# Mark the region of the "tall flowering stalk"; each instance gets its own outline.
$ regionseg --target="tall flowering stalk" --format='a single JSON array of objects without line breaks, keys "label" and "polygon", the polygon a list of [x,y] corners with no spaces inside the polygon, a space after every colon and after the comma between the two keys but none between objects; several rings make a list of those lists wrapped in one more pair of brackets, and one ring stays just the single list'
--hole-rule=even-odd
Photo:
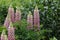
[{"label": "tall flowering stalk", "polygon": [[34,27],[38,28],[39,30],[40,28],[40,22],[39,11],[37,6],[36,5],[34,12]]},{"label": "tall flowering stalk", "polygon": [[21,13],[19,9],[17,7],[15,15],[15,22],[18,21],[22,20],[21,19]]},{"label": "tall flowering stalk", "polygon": [[32,29],[33,27],[33,17],[30,11],[27,17],[27,21],[28,25],[27,27],[28,29]]},{"label": "tall flowering stalk", "polygon": [[11,20],[9,15],[8,14],[5,20],[4,25],[6,28],[8,28]]},{"label": "tall flowering stalk", "polygon": [[14,14],[15,16],[14,12],[14,8],[10,6],[8,10],[8,14],[9,14],[12,22],[14,22],[15,19],[14,16],[15,18]]},{"label": "tall flowering stalk", "polygon": [[8,40],[15,40],[14,29],[11,21],[8,29]]},{"label": "tall flowering stalk", "polygon": [[6,35],[4,30],[3,29],[1,36],[1,40],[8,40],[7,35]]}]

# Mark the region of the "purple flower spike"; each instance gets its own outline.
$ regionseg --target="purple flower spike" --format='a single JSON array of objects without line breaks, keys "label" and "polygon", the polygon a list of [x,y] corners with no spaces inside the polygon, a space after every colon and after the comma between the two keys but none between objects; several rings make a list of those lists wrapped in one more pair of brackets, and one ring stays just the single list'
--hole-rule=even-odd
[{"label": "purple flower spike", "polygon": [[33,17],[30,11],[27,17],[27,21],[28,25],[27,27],[28,29],[32,29],[33,27]]},{"label": "purple flower spike", "polygon": [[21,13],[19,9],[17,7],[15,15],[15,22],[18,21],[22,20],[21,19]]},{"label": "purple flower spike", "polygon": [[36,5],[34,12],[34,27],[38,28],[39,31],[40,28],[40,22],[39,11],[37,6]]},{"label": "purple flower spike", "polygon": [[8,14],[5,20],[4,25],[6,28],[8,28],[11,20],[9,15]]},{"label": "purple flower spike", "polygon": [[8,14],[9,14],[12,22],[16,21],[15,20],[14,16],[15,18],[14,9],[14,8],[10,6],[8,10]]},{"label": "purple flower spike", "polygon": [[14,34],[14,29],[11,21],[8,29],[8,40],[15,40],[15,34],[14,36],[15,32]]}]

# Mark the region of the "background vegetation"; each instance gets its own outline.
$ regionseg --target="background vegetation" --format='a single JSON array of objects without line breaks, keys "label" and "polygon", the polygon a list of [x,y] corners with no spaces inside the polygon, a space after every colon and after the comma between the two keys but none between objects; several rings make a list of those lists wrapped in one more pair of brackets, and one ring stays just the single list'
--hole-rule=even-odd
[{"label": "background vegetation", "polygon": [[26,0],[0,0],[0,25],[3,25],[5,18],[8,12],[8,8],[11,4],[14,8],[15,10],[17,6],[21,11],[22,13],[22,19],[26,19],[26,17],[29,11],[31,11],[33,15],[33,12],[36,5],[38,6],[40,13],[40,24],[42,28],[40,29],[51,30],[53,31],[51,32],[47,32],[45,33],[44,31],[44,35],[48,38],[52,38],[51,39],[56,37],[58,40],[60,40],[60,24],[59,19],[60,21],[60,15],[59,17],[60,13],[60,0],[28,0],[30,1]]}]

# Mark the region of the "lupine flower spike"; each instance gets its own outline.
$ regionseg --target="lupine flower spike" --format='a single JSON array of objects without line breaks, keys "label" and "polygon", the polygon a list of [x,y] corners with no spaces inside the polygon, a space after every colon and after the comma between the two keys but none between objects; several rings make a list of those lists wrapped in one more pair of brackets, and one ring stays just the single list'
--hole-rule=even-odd
[{"label": "lupine flower spike", "polygon": [[11,21],[8,29],[8,40],[15,40],[14,29]]},{"label": "lupine flower spike", "polygon": [[17,7],[15,15],[15,22],[18,21],[22,20],[21,19],[21,12]]},{"label": "lupine flower spike", "polygon": [[12,22],[14,22],[15,19],[14,16],[15,18],[14,9],[10,4],[9,10],[8,8],[8,13],[10,16]]},{"label": "lupine flower spike", "polygon": [[33,27],[33,17],[30,11],[29,12],[29,13],[27,17],[27,21],[28,25],[27,27],[28,29],[32,29]]},{"label": "lupine flower spike", "polygon": [[4,25],[7,29],[8,28],[11,20],[10,17],[10,15],[8,14],[5,20]]},{"label": "lupine flower spike", "polygon": [[40,22],[39,11],[37,6],[36,5],[34,12],[34,27],[38,28],[39,31],[40,28]]}]

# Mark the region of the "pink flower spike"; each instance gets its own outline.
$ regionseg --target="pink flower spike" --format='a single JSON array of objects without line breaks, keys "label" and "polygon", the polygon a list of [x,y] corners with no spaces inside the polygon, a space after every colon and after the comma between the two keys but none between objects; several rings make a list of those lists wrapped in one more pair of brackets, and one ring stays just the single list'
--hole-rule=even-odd
[{"label": "pink flower spike", "polygon": [[15,32],[11,21],[8,29],[8,40],[15,40],[15,33],[13,32]]},{"label": "pink flower spike", "polygon": [[27,27],[28,29],[32,29],[33,27],[33,17],[30,11],[29,12],[29,13],[27,17],[27,21],[28,25]]},{"label": "pink flower spike", "polygon": [[15,18],[14,9],[14,8],[10,6],[8,10],[8,14],[9,14],[12,22],[16,21],[15,20],[14,16]]},{"label": "pink flower spike", "polygon": [[9,15],[8,14],[5,20],[4,25],[6,28],[8,28],[11,20]]},{"label": "pink flower spike", "polygon": [[21,19],[21,12],[17,7],[15,15],[15,22],[18,21],[22,20]]},{"label": "pink flower spike", "polygon": [[40,29],[40,22],[39,11],[37,6],[36,5],[34,12],[34,27],[38,27],[36,28]]}]

